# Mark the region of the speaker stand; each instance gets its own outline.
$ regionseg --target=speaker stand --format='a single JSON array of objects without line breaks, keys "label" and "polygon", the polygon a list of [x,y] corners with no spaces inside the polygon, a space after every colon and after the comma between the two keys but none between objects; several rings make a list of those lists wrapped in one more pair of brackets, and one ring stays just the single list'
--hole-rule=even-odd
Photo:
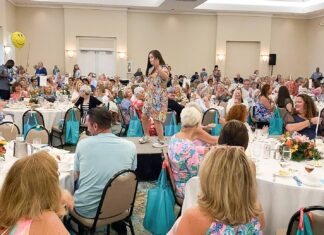
[{"label": "speaker stand", "polygon": [[271,77],[273,74],[273,65],[271,65]]}]

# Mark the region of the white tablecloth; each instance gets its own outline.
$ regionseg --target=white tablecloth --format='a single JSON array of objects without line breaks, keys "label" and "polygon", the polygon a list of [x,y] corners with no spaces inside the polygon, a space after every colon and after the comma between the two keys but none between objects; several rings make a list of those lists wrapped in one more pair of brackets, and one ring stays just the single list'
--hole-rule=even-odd
[{"label": "white tablecloth", "polygon": [[[274,159],[265,159],[261,158],[258,164],[257,184],[258,190],[258,200],[262,205],[266,220],[266,224],[265,235],[274,235],[277,229],[283,228],[287,228],[291,216],[302,207],[305,207],[315,205],[324,205],[324,184],[320,187],[311,187],[304,184],[299,187],[292,177],[282,177],[272,175],[280,169],[279,161]],[[182,209],[183,212],[190,207],[197,205],[197,199],[200,189],[199,177],[193,177],[187,182],[185,192],[185,197]],[[305,168],[306,162],[289,162],[287,169],[289,168],[298,170],[297,175],[306,174]],[[317,168],[310,174],[315,174],[324,180],[324,161],[321,160],[323,167]]]},{"label": "white tablecloth", "polygon": [[[57,125],[60,119],[64,119],[65,112],[66,112],[69,107],[61,107],[63,108],[51,109],[37,108],[36,110],[42,113],[44,119],[45,127],[49,132],[51,132],[52,126]],[[19,127],[21,134],[23,130],[22,127],[22,122],[23,114],[28,110],[27,108],[19,109],[6,108],[3,110],[5,114],[10,114],[14,116],[14,120],[15,124]]]},{"label": "white tablecloth", "polygon": [[[53,150],[50,150],[60,156],[61,160],[58,164],[59,168],[60,176],[59,175],[60,184],[62,188],[66,189],[72,193],[74,192],[74,170],[73,172],[74,164],[74,154],[66,153],[65,154],[63,149],[63,151],[59,149],[51,148]],[[18,159],[18,158],[13,157],[12,144],[13,143],[9,143],[10,147],[7,144],[6,148],[7,150],[6,157],[5,161],[0,160],[0,189],[2,186],[4,181],[7,174],[11,167]]]}]

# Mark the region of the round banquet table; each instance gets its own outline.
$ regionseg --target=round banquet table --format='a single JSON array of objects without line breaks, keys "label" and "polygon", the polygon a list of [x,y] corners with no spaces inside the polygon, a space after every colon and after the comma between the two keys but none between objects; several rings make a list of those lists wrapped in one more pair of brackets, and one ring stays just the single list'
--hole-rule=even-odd
[{"label": "round banquet table", "polygon": [[[258,199],[263,208],[266,221],[265,235],[274,235],[278,229],[283,229],[287,228],[291,216],[302,207],[317,205],[324,205],[324,160],[320,160],[322,167],[316,167],[311,174],[314,174],[320,178],[322,183],[321,186],[315,187],[305,185],[306,182],[299,186],[292,176],[287,177],[275,176],[275,175],[280,169],[279,161],[272,158],[266,159],[260,157],[257,166],[257,189]],[[185,197],[182,209],[182,212],[191,207],[197,205],[197,199],[200,189],[200,184],[199,177],[193,177],[187,182],[185,190]],[[289,161],[287,168],[297,170],[296,174],[303,183],[302,175],[306,174],[305,167],[306,163]]]},{"label": "round banquet table", "polygon": [[[68,109],[70,107],[61,107],[53,109],[37,108],[35,109],[38,111],[43,115],[45,127],[50,133],[52,129],[52,127],[58,123],[60,119],[64,119],[65,113]],[[6,114],[14,115],[13,116],[15,124],[19,127],[21,134],[22,132],[22,124],[23,114],[30,109],[25,108],[21,108],[17,109],[13,108],[4,108],[3,111]]]},{"label": "round banquet table", "polygon": [[[74,192],[74,154],[67,153],[68,151],[60,149],[49,147],[42,148],[49,152],[54,158],[54,155],[59,155],[61,160],[59,162],[57,159],[60,174],[59,176],[60,186],[64,189],[66,189],[73,194]],[[5,156],[5,161],[1,160],[0,161],[0,190],[4,182],[6,176],[11,167],[19,158],[17,158],[13,157],[13,143],[11,142],[5,146],[7,151],[7,152]]]}]

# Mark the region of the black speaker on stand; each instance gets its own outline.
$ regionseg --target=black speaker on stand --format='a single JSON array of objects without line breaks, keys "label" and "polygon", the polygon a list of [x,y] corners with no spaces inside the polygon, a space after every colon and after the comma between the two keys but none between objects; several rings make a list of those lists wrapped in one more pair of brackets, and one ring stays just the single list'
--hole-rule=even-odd
[{"label": "black speaker on stand", "polygon": [[269,54],[269,64],[271,67],[271,75],[273,75],[273,66],[277,64],[276,63],[277,55],[275,54]]}]

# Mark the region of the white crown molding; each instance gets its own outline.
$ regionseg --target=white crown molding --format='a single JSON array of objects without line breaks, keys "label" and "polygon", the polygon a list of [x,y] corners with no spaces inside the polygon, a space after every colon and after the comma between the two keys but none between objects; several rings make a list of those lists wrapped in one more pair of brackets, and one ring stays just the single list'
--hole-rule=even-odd
[{"label": "white crown molding", "polygon": [[144,9],[139,9],[129,8],[127,11],[131,13],[150,13],[161,14],[165,14],[178,15],[176,14],[183,15],[201,15],[212,16],[216,16],[217,14],[217,12],[213,13],[211,12],[207,12],[185,11],[178,11],[166,10],[162,10]]},{"label": "white crown molding", "polygon": [[115,7],[109,7],[101,6],[103,7],[98,6],[78,5],[63,5],[62,7],[65,9],[74,9],[91,10],[99,10],[112,11],[116,11],[127,12],[128,10],[127,8]]},{"label": "white crown molding", "polygon": [[13,5],[17,7],[18,6],[17,3],[16,3],[12,0],[6,0],[9,2]]}]

